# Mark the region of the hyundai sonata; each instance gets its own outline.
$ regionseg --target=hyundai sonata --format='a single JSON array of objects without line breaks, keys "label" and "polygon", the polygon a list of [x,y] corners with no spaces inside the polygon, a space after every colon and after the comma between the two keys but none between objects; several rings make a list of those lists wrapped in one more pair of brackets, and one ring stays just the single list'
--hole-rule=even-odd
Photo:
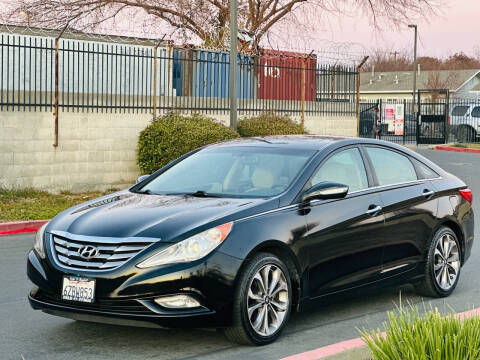
[{"label": "hyundai sonata", "polygon": [[33,249],[28,256],[28,276],[35,285],[29,296],[30,305],[47,313],[82,320],[125,324],[170,327],[221,327],[229,339],[236,342],[260,345],[274,341],[285,326],[291,313],[304,309],[307,304],[326,296],[365,286],[411,282],[423,295],[435,297],[449,296],[457,285],[462,266],[470,255],[473,241],[474,223],[471,192],[464,182],[418,154],[395,144],[369,139],[334,138],[313,136],[286,136],[235,140],[209,145],[189,153],[146,177],[130,188],[65,210],[38,231]]}]

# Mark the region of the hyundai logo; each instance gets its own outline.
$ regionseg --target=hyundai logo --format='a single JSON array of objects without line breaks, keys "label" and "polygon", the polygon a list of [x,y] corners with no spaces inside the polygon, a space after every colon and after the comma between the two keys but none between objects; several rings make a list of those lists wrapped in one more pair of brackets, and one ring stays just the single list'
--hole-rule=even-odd
[{"label": "hyundai logo", "polygon": [[98,248],[95,247],[90,245],[86,245],[82,247],[81,247],[78,252],[81,257],[88,260],[88,259],[92,259],[99,255],[99,251]]}]

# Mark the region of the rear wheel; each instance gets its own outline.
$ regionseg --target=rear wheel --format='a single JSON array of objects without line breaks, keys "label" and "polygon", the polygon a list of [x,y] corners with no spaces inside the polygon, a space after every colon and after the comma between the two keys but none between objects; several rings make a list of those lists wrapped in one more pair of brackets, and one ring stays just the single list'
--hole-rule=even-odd
[{"label": "rear wheel", "polygon": [[461,142],[474,142],[476,138],[476,131],[472,128],[468,126],[462,126],[458,129],[457,134],[457,140]]},{"label": "rear wheel", "polygon": [[273,342],[278,338],[289,318],[291,307],[291,283],[287,267],[280,259],[271,254],[259,253],[254,256],[245,267],[240,275],[235,294],[233,309],[233,322],[231,327],[224,330],[226,337],[230,340],[237,343],[255,345],[265,345]]},{"label": "rear wheel", "polygon": [[431,297],[444,297],[448,296],[454,291],[459,279],[461,267],[461,256],[460,245],[456,235],[449,227],[442,227],[435,233],[430,246],[425,269],[425,278],[416,286],[420,294]]}]

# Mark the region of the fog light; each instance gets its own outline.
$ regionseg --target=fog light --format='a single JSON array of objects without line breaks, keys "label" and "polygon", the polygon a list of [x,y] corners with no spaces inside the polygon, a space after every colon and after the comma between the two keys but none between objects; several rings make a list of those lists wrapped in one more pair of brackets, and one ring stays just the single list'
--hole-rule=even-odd
[{"label": "fog light", "polygon": [[176,308],[191,308],[200,307],[200,303],[192,297],[187,295],[175,295],[171,296],[168,296],[157,298],[154,301],[162,307],[175,309]]}]

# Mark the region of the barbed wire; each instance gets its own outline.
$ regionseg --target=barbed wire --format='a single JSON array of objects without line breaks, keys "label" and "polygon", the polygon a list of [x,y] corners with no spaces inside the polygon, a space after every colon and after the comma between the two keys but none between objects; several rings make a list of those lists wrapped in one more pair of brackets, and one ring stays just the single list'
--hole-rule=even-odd
[{"label": "barbed wire", "polygon": [[[326,49],[317,49],[288,46],[272,48],[260,47],[256,49],[250,49],[248,46],[239,53],[244,55],[259,56],[266,58],[304,58],[308,55],[331,64],[356,64],[365,52],[363,51],[349,51],[343,49],[348,49],[359,44],[351,43],[335,43],[331,42]],[[175,44],[175,40],[171,34],[163,34],[150,38],[137,37],[133,36],[115,35],[95,32],[91,33],[67,28],[61,38],[67,40],[99,41],[117,44],[124,44],[142,46],[153,46],[157,45],[160,39],[164,38],[164,45],[170,45],[176,48],[190,49],[210,51],[223,51],[228,52],[229,48],[230,38],[229,34],[224,34],[221,42],[214,45],[187,43]],[[32,26],[5,24],[0,24],[0,33],[5,33],[13,35],[33,36],[55,38],[61,30],[36,27]]]}]

